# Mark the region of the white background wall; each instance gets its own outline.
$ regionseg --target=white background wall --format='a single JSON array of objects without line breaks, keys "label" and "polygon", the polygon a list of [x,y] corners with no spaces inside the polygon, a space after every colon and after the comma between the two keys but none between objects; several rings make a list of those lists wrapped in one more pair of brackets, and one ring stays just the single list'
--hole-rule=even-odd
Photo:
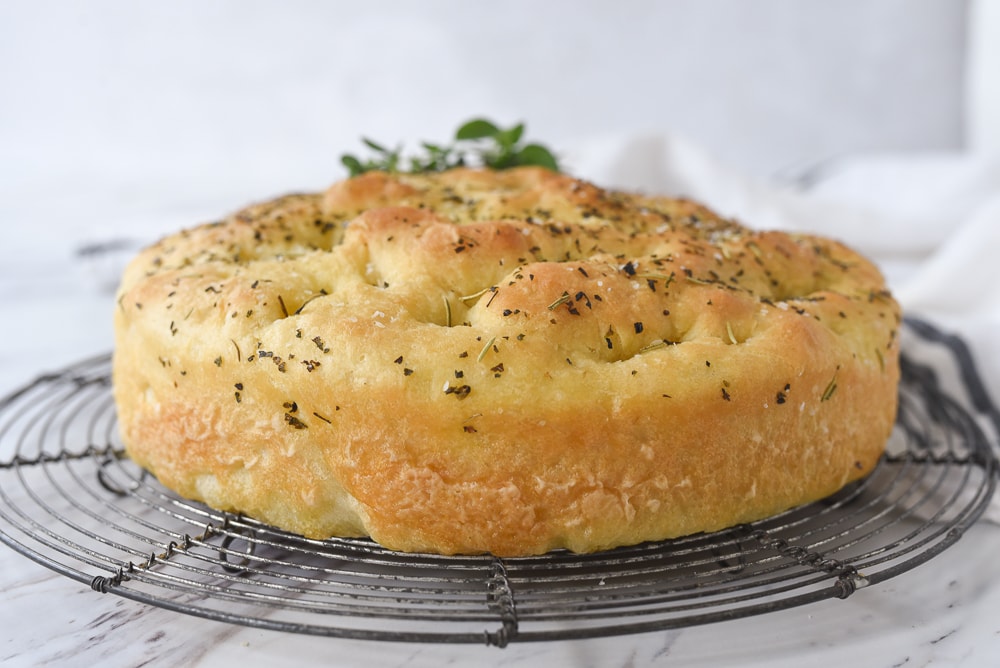
[{"label": "white background wall", "polygon": [[[248,201],[291,190],[318,188],[344,175],[338,156],[358,149],[361,134],[388,141],[446,140],[458,122],[482,113],[505,123],[527,120],[530,134],[561,151],[572,169],[573,147],[594,137],[670,133],[687,137],[741,171],[764,178],[784,178],[822,160],[872,151],[951,151],[963,149],[972,125],[983,142],[992,114],[969,115],[966,100],[990,100],[991,70],[981,68],[978,87],[966,85],[970,3],[989,4],[995,25],[998,0],[588,0],[514,0],[503,2],[377,0],[366,2],[191,0],[157,3],[98,0],[85,3],[23,0],[0,3],[0,226],[38,226],[64,238],[82,240],[135,230],[144,236],[220,215]],[[995,54],[998,40],[978,39],[978,51]],[[17,250],[0,246],[0,261],[18,261]]]},{"label": "white background wall", "polygon": [[979,153],[1000,154],[1000,0],[971,0],[968,21],[968,34],[965,119],[967,147]]}]

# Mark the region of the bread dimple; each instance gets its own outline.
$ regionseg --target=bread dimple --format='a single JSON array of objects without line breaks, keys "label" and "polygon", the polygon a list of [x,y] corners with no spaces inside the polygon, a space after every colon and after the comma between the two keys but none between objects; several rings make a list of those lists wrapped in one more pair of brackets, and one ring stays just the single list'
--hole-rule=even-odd
[{"label": "bread dimple", "polygon": [[899,309],[873,264],[837,242],[807,235],[751,231],[693,202],[613,192],[542,168],[502,171],[458,169],[438,174],[367,174],[332,185],[325,193],[294,195],[255,205],[222,221],[178,233],[141,252],[124,273],[115,316],[114,387],[123,438],[130,455],[181,494],[313,537],[368,534],[392,548],[450,553],[534,554],[561,547],[586,551],[714,529],[765,516],[822,497],[872,470],[891,431],[897,402]]}]

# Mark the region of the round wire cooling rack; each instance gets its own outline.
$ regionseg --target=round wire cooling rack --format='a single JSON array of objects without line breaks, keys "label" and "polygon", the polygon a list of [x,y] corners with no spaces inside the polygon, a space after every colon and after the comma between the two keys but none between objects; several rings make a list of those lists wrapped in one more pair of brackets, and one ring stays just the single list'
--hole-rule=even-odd
[{"label": "round wire cooling rack", "polygon": [[981,515],[993,495],[999,473],[995,445],[1000,418],[983,391],[963,343],[919,321],[907,321],[907,335],[947,353],[972,407],[942,389],[940,366],[921,365],[904,351],[898,422],[884,457],[871,475],[828,498],[769,519],[714,533],[584,555],[559,552],[531,558],[459,557],[398,553],[362,539],[308,540],[242,517],[218,512],[169,492],[125,457],[118,436],[110,383],[110,356],[98,357],[41,378],[0,401],[0,540],[34,560],[95,589],[175,611],[255,627],[348,638],[432,642],[481,642],[502,647],[513,641],[569,639],[642,632],[726,620],[848,595],[916,567],[946,549]]}]

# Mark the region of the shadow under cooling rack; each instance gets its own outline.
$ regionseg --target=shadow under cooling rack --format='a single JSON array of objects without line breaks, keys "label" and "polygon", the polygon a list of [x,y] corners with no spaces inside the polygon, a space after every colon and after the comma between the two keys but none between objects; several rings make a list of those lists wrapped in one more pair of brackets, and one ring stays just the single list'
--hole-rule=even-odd
[{"label": "shadow under cooling rack", "polygon": [[923,563],[952,544],[980,516],[992,497],[998,475],[995,447],[997,412],[984,395],[962,342],[918,321],[907,321],[907,337],[944,352],[969,401],[962,402],[942,389],[940,366],[923,365],[904,351],[899,417],[885,456],[872,475],[828,498],[769,519],[715,533],[585,555],[558,552],[531,558],[449,557],[395,553],[364,539],[307,540],[238,516],[221,513],[175,496],[123,456],[110,389],[110,357],[100,357],[40,378],[0,402],[0,540],[34,560],[95,589],[175,611],[255,627],[350,638],[432,642],[476,642],[502,646],[514,641],[567,639],[633,633],[726,620],[851,594]]}]

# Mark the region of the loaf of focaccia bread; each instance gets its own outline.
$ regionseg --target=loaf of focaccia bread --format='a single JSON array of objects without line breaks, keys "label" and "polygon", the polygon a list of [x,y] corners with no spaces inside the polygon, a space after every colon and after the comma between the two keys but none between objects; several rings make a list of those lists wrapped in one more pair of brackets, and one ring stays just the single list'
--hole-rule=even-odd
[{"label": "loaf of focaccia bread", "polygon": [[812,236],[752,231],[689,201],[615,192],[538,167],[501,171],[461,168],[433,174],[367,173],[333,185],[326,192],[282,197],[164,239],[140,253],[123,275],[115,316],[114,393],[127,454],[176,493],[310,537],[367,536],[390,548],[407,551],[528,555],[559,549],[593,551],[721,528],[761,518],[824,497],[873,470],[892,429],[897,404],[899,309],[874,265],[837,242]]}]

